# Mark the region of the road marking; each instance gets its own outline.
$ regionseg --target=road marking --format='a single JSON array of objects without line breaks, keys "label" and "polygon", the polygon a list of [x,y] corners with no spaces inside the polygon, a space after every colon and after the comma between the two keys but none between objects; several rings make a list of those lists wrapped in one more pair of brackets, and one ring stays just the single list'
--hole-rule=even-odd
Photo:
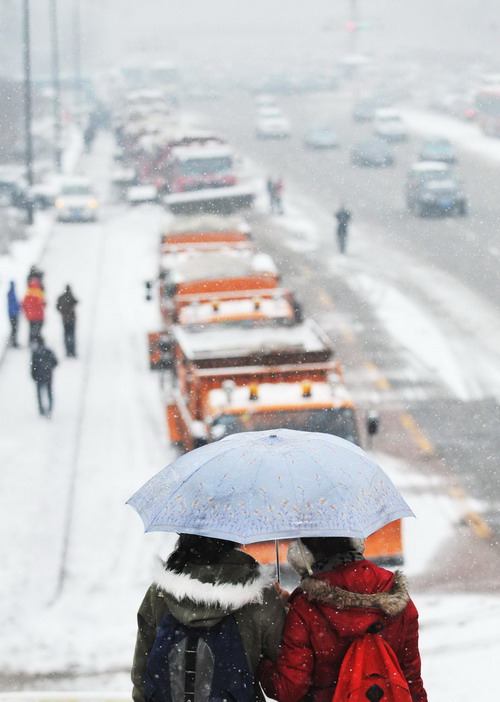
[{"label": "road marking", "polygon": [[434,446],[423,432],[418,426],[414,418],[410,414],[406,413],[400,416],[400,420],[403,425],[411,435],[413,440],[417,446],[424,454],[429,455],[434,454],[435,452]]},{"label": "road marking", "polygon": [[479,514],[469,508],[469,497],[461,485],[454,485],[449,490],[451,497],[462,503],[464,511],[463,516],[463,522],[469,525],[473,531],[479,538],[486,539],[490,539],[493,535],[493,531]]},{"label": "road marking", "polygon": [[492,537],[493,533],[492,529],[488,526],[482,517],[478,514],[474,512],[469,512],[465,514],[464,519],[467,521],[474,532],[478,537],[484,539],[488,539]]},{"label": "road marking", "polygon": [[[412,415],[405,413],[400,416],[400,421],[410,434],[414,442],[424,455],[429,456],[435,454],[435,448],[423,431],[418,426]],[[491,539],[493,535],[493,531],[478,513],[465,507],[463,519],[478,537],[484,539]],[[392,390],[391,386],[388,380],[383,376],[378,368],[375,364],[369,362],[365,364],[366,369],[371,373],[377,386],[382,390]],[[466,504],[470,498],[462,487],[458,485],[454,485],[449,490],[451,497]]]},{"label": "road marking", "polygon": [[324,306],[328,308],[332,308],[334,305],[332,298],[323,290],[321,290],[318,295],[318,299],[320,303]]},{"label": "road marking", "polygon": [[369,362],[364,365],[371,373],[374,377],[373,379],[379,390],[387,391],[391,390],[391,386],[389,382],[382,374],[380,370],[374,363]]}]

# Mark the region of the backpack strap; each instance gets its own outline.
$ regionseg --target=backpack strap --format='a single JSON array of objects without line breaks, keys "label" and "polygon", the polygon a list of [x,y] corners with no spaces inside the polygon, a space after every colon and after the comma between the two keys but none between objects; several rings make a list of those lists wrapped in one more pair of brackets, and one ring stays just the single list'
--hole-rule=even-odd
[{"label": "backpack strap", "polygon": [[184,702],[194,702],[195,694],[196,671],[197,653],[199,639],[199,635],[195,632],[189,632],[186,643],[185,656],[185,672],[184,695]]}]

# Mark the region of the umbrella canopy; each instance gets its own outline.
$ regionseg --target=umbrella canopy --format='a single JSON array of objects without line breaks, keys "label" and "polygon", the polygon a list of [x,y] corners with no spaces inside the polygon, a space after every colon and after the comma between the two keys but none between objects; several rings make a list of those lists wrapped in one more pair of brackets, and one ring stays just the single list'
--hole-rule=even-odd
[{"label": "umbrella canopy", "polygon": [[398,518],[414,515],[387,475],[361,448],[347,441],[329,434],[278,429],[234,434],[183,455],[152,478],[127,501],[140,515],[147,531],[164,531],[181,532],[221,538],[247,544],[261,541],[309,536],[347,536],[364,538],[384,525]]}]

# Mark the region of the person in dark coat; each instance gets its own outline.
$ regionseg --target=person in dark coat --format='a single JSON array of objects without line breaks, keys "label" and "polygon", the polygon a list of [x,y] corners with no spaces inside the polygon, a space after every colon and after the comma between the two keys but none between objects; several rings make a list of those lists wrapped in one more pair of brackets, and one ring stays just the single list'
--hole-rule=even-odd
[{"label": "person in dark coat", "polygon": [[[132,696],[134,702],[146,702],[146,679],[148,675],[148,661],[161,623],[169,613],[186,627],[213,627],[230,614],[234,616],[250,671],[256,676],[258,664],[264,654],[272,661],[276,658],[285,617],[285,607],[273,583],[272,574],[267,566],[260,565],[248,554],[239,549],[238,544],[229,541],[194,535],[180,534],[176,547],[166,562],[159,561],[154,576],[154,582],[148,590],[138,612],[138,630],[132,672],[133,691]],[[155,679],[160,697],[165,683],[182,686],[182,669],[165,665],[165,673],[168,680]],[[257,682],[253,692],[254,700],[265,701]],[[204,680],[197,683],[202,691]],[[193,669],[198,673],[195,660]],[[207,667],[203,672],[208,675]]]},{"label": "person in dark coat", "polygon": [[19,345],[17,340],[18,324],[21,306],[16,293],[14,281],[10,281],[10,284],[7,297],[8,305],[8,312],[11,328],[11,333],[9,339],[9,346],[17,349]]},{"label": "person in dark coat", "polygon": [[270,205],[270,210],[272,214],[283,214],[282,194],[283,190],[283,180],[280,178],[269,178],[267,181],[267,190],[269,195]]},{"label": "person in dark coat", "polygon": [[342,204],[335,214],[337,221],[337,235],[339,250],[343,255],[346,251],[349,224],[352,216],[351,212]]},{"label": "person in dark coat", "polygon": [[39,337],[34,346],[31,359],[31,375],[36,385],[39,411],[42,416],[51,417],[53,406],[53,396],[52,381],[54,368],[59,364],[53,351],[45,346],[43,339]]},{"label": "person in dark coat", "polygon": [[428,702],[421,676],[421,663],[418,644],[418,613],[408,593],[406,580],[400,571],[393,573],[377,566],[363,557],[363,542],[359,539],[324,537],[320,538],[304,538],[292,544],[289,551],[289,562],[304,578],[289,599],[290,607],[284,629],[279,655],[276,663],[264,659],[260,672],[260,680],[266,695],[280,702],[297,702],[305,698],[313,702],[331,702],[336,687],[343,658],[354,638],[363,636],[368,628],[376,624],[380,634],[393,649],[408,684],[413,702]]},{"label": "person in dark coat", "polygon": [[64,292],[58,297],[56,305],[57,310],[61,313],[63,325],[66,354],[69,357],[76,357],[76,313],[75,309],[78,301],[73,294],[70,285],[66,285]]},{"label": "person in dark coat", "polygon": [[29,343],[33,344],[40,336],[45,317],[45,295],[39,279],[34,278],[29,281],[28,289],[23,299],[22,308],[25,316],[30,326]]}]

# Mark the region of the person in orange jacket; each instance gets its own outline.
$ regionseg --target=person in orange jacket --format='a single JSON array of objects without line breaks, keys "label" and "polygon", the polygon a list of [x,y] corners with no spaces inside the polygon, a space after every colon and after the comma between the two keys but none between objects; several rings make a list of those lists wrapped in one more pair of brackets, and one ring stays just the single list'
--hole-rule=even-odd
[{"label": "person in orange jacket", "polygon": [[30,345],[39,339],[45,316],[45,295],[40,282],[38,279],[32,279],[29,283],[27,291],[23,299],[22,308],[25,316],[30,326],[29,341]]}]

